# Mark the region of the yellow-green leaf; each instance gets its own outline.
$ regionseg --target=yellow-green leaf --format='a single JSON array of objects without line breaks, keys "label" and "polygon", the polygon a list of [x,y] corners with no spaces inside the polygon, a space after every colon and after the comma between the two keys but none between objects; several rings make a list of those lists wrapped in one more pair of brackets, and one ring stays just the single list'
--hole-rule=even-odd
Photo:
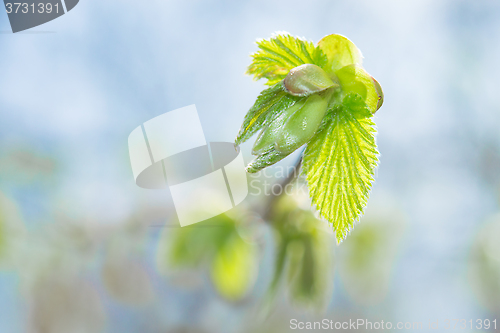
[{"label": "yellow-green leaf", "polygon": [[338,34],[331,34],[323,38],[318,42],[318,46],[327,57],[327,64],[322,68],[329,73],[333,73],[345,66],[353,64],[362,65],[362,55],[360,51],[353,42],[352,42],[347,38]]},{"label": "yellow-green leaf", "polygon": [[371,113],[360,95],[351,93],[344,98],[342,105],[332,109],[325,118],[324,123],[309,143],[305,151],[303,159],[303,171],[306,175],[311,199],[316,206],[321,216],[328,220],[333,225],[338,241],[342,241],[347,235],[355,222],[361,216],[366,205],[373,180],[374,171],[378,161],[378,153],[375,138],[375,125],[370,117]]},{"label": "yellow-green leaf", "polygon": [[327,60],[322,51],[311,42],[285,33],[274,35],[270,40],[263,39],[256,42],[260,50],[252,55],[252,63],[248,68],[247,73],[253,75],[256,80],[263,78],[268,79],[267,85],[273,85],[284,79],[291,69],[304,64],[314,64],[323,67]]}]

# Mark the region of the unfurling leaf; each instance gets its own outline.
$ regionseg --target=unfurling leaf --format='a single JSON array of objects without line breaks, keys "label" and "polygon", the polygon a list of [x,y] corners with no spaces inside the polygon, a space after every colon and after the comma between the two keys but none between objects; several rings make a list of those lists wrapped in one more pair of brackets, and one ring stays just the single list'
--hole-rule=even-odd
[{"label": "unfurling leaf", "polygon": [[284,155],[277,151],[273,149],[268,152],[264,153],[260,155],[256,158],[247,166],[246,171],[249,173],[255,173],[263,169],[264,168],[274,164],[286,157],[289,155]]},{"label": "unfurling leaf", "polygon": [[378,161],[378,153],[375,141],[375,125],[371,119],[371,112],[358,94],[350,94],[344,98],[342,106],[333,109],[326,117],[323,127],[309,143],[305,151],[303,159],[303,171],[306,175],[309,188],[309,193],[321,216],[325,218],[332,223],[339,243],[347,236],[355,221],[359,219],[367,202],[370,189],[373,181],[374,171]]},{"label": "unfurling leaf", "polygon": [[268,40],[262,40],[257,43],[260,49],[254,56],[248,72],[257,79],[266,78],[272,87],[263,91],[247,114],[235,142],[236,146],[249,139],[257,131],[261,130],[251,153],[257,157],[247,166],[247,172],[254,173],[283,159],[301,147],[306,146],[303,168],[307,176],[311,198],[322,216],[332,223],[339,241],[345,237],[355,222],[360,217],[367,202],[372,182],[378,154],[375,142],[375,125],[370,117],[382,106],[384,96],[380,84],[363,69],[361,51],[348,39],[340,35],[329,35],[320,40],[316,48],[312,43],[287,35],[278,35]]},{"label": "unfurling leaf", "polygon": [[273,85],[283,80],[290,70],[303,64],[315,64],[321,67],[325,65],[327,59],[323,52],[311,42],[284,33],[278,34],[268,40],[263,39],[256,42],[260,50],[252,55],[252,62],[248,69],[247,73],[253,75],[256,80],[263,78],[268,79],[267,85]]},{"label": "unfurling leaf", "polygon": [[333,34],[324,37],[318,42],[318,46],[327,57],[327,62],[323,68],[328,73],[334,73],[338,70],[346,66],[354,64],[361,66],[362,64],[362,55],[359,49],[347,38],[341,35]]},{"label": "unfurling leaf", "polygon": [[322,121],[327,109],[331,94],[327,93],[325,94],[317,94],[307,97],[303,106],[302,106],[289,117],[277,135],[275,142],[275,149],[284,154],[289,154],[291,153],[309,141],[315,133]]},{"label": "unfurling leaf", "polygon": [[286,93],[281,82],[261,92],[255,103],[245,116],[243,123],[234,144],[239,145],[246,141],[254,134],[261,129],[267,124],[272,121],[282,112],[298,101],[301,97],[292,96]]},{"label": "unfurling leaf", "polygon": [[336,72],[338,78],[340,82],[344,96],[352,93],[356,93],[360,95],[369,107],[371,113],[375,113],[382,104],[383,93],[379,84],[361,67],[357,65],[350,65],[344,67]]},{"label": "unfurling leaf", "polygon": [[273,121],[266,125],[257,138],[254,144],[252,151],[252,155],[261,155],[272,150],[275,146],[276,137],[280,135],[286,122],[299,110],[305,105],[306,99],[302,99],[297,102],[279,114]]}]

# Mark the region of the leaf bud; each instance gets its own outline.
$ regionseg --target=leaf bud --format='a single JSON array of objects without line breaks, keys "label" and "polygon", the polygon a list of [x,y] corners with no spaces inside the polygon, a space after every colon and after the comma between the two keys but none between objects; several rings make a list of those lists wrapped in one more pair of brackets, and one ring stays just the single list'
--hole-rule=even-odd
[{"label": "leaf bud", "polygon": [[305,96],[322,91],[329,88],[339,85],[333,81],[323,69],[316,65],[312,64],[304,64],[292,69],[284,79],[283,84],[287,92],[295,96]]}]

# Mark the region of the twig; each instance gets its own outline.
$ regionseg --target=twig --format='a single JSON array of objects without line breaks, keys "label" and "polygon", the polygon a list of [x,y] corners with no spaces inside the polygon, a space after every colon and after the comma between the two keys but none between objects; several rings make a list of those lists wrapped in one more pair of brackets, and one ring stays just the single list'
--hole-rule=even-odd
[{"label": "twig", "polygon": [[264,207],[262,216],[264,220],[268,223],[270,223],[269,219],[271,216],[274,207],[277,202],[282,195],[286,192],[284,189],[298,177],[298,173],[300,169],[302,163],[304,150],[300,153],[300,156],[295,165],[292,172],[280,183],[281,188],[283,189],[279,194],[275,194],[271,190],[271,194],[267,201],[267,203]]}]

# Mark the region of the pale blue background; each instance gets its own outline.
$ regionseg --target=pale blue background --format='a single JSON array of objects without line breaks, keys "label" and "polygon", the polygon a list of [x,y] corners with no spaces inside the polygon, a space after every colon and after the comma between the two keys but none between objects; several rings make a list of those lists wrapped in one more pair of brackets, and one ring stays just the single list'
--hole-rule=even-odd
[{"label": "pale blue background", "polygon": [[[127,152],[127,136],[137,126],[158,114],[195,103],[208,141],[232,141],[246,112],[264,85],[244,75],[257,38],[267,38],[275,31],[285,31],[316,41],[329,33],[339,33],[349,37],[364,52],[364,68],[382,84],[386,100],[376,116],[381,161],[373,194],[391,193],[408,217],[405,244],[401,251],[387,298],[378,307],[359,307],[347,299],[341,284],[336,285],[328,313],[346,313],[356,318],[369,315],[377,318],[426,322],[440,318],[473,319],[492,315],[478,304],[468,286],[466,261],[472,239],[486,218],[499,210],[500,168],[500,104],[499,100],[500,54],[500,2],[482,0],[466,1],[248,1],[101,1],[81,0],[75,9],[58,19],[24,33],[10,34],[6,13],[0,15],[0,155],[19,147],[38,151],[59,161],[55,179],[20,185],[15,175],[0,171],[0,189],[19,201],[27,226],[34,226],[51,220],[54,211],[60,210],[112,225],[119,224],[137,205],[137,197],[167,211],[171,208],[170,198],[139,191],[133,184]],[[162,292],[154,310],[125,307],[107,300],[108,332],[164,332],[178,325],[191,325],[209,332],[245,332],[247,323],[252,321],[245,306],[223,303],[209,291],[194,293],[180,291],[155,276],[155,284]],[[0,332],[24,332],[25,305],[14,273],[0,273]],[[154,254],[158,231],[153,229],[150,238],[150,268],[154,271]],[[273,261],[269,260],[260,266],[267,277]],[[265,285],[256,287],[256,298],[260,297]],[[250,144],[242,146],[248,161]],[[288,325],[286,316],[282,323],[283,332]]]}]

